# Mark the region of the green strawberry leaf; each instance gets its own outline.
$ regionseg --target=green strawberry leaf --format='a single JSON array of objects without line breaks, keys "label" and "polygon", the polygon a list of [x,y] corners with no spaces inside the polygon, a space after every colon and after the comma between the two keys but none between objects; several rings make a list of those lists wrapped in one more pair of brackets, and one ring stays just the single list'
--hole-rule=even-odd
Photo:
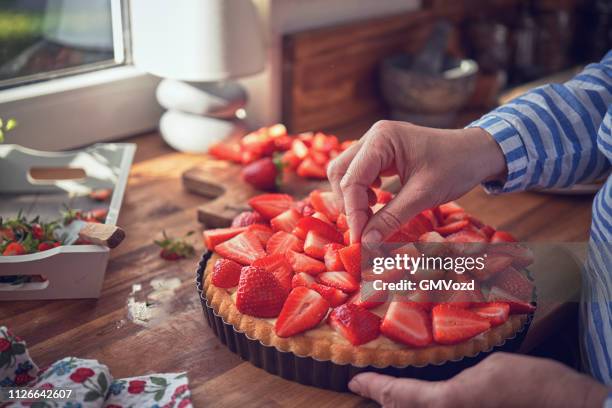
[{"label": "green strawberry leaf", "polygon": [[167,384],[167,382],[165,378],[159,377],[151,377],[150,379],[153,384],[160,386],[166,386]]},{"label": "green strawberry leaf", "polygon": [[95,401],[97,399],[101,397],[100,393],[96,391],[92,390],[90,391],[88,391],[85,396],[84,399],[85,402]]}]

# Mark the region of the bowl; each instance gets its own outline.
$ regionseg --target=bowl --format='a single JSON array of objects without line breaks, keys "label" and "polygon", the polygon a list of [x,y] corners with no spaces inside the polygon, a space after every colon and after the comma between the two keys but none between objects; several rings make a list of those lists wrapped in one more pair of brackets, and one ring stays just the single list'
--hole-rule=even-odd
[{"label": "bowl", "polygon": [[430,74],[411,70],[412,57],[407,54],[399,54],[385,59],[381,64],[381,88],[383,97],[391,108],[393,116],[399,119],[407,120],[412,117],[421,122],[425,121],[440,122],[449,121],[466,103],[474,91],[478,69],[477,63],[470,59],[461,59],[445,56],[442,72],[435,74]]}]

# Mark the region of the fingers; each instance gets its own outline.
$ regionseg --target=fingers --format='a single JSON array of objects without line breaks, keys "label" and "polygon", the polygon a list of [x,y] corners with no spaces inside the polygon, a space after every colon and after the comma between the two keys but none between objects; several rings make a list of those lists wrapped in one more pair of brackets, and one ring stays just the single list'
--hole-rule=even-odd
[{"label": "fingers", "polygon": [[444,383],[429,382],[411,379],[400,379],[384,375],[373,373],[364,373],[356,376],[349,382],[349,389],[353,392],[363,397],[372,399],[376,401],[384,407],[393,407],[398,406],[405,407],[421,407],[430,406],[435,402],[436,394],[442,395],[433,391]]},{"label": "fingers", "polygon": [[368,222],[363,229],[363,243],[367,245],[375,245],[394,233],[399,230],[401,226],[421,211],[430,206],[429,195],[417,186],[418,180],[410,180],[392,200],[377,212]]},{"label": "fingers", "polygon": [[351,162],[359,150],[362,143],[359,142],[352,145],[343,152],[340,155],[330,162],[327,170],[327,174],[336,203],[339,209],[342,211],[344,210],[344,201],[342,196],[342,192],[340,187],[340,183],[346,172]]}]

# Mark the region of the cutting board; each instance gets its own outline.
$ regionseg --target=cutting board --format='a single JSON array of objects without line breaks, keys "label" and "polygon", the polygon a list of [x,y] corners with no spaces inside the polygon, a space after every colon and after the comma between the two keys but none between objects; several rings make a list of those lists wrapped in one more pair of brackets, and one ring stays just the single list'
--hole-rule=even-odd
[{"label": "cutting board", "polygon": [[[229,226],[233,218],[241,212],[249,209],[247,202],[249,198],[265,192],[256,189],[242,180],[241,173],[242,166],[226,161],[206,157],[203,162],[183,173],[182,178],[184,187],[189,191],[211,199],[212,200],[201,205],[197,211],[197,219],[208,228],[219,228]],[[295,199],[300,199],[308,195],[312,190],[317,189],[329,190],[329,184],[327,180],[309,180],[298,177],[294,173],[286,176],[280,192],[292,195]]]}]

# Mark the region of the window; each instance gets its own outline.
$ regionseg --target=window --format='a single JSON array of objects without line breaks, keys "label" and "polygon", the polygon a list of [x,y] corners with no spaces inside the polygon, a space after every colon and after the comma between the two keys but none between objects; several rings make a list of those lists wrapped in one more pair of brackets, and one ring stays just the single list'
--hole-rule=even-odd
[{"label": "window", "polygon": [[53,150],[79,146],[98,141],[116,138],[154,128],[161,112],[155,100],[154,90],[159,80],[136,69],[131,63],[128,0],[0,0],[0,111],[3,117],[15,117],[19,125],[6,141],[34,148]]},{"label": "window", "polygon": [[124,62],[123,24],[121,18],[121,2],[104,0],[45,0],[41,1],[23,0],[5,0],[0,10],[0,79],[0,88],[37,81],[68,74],[88,71],[116,65]]}]

